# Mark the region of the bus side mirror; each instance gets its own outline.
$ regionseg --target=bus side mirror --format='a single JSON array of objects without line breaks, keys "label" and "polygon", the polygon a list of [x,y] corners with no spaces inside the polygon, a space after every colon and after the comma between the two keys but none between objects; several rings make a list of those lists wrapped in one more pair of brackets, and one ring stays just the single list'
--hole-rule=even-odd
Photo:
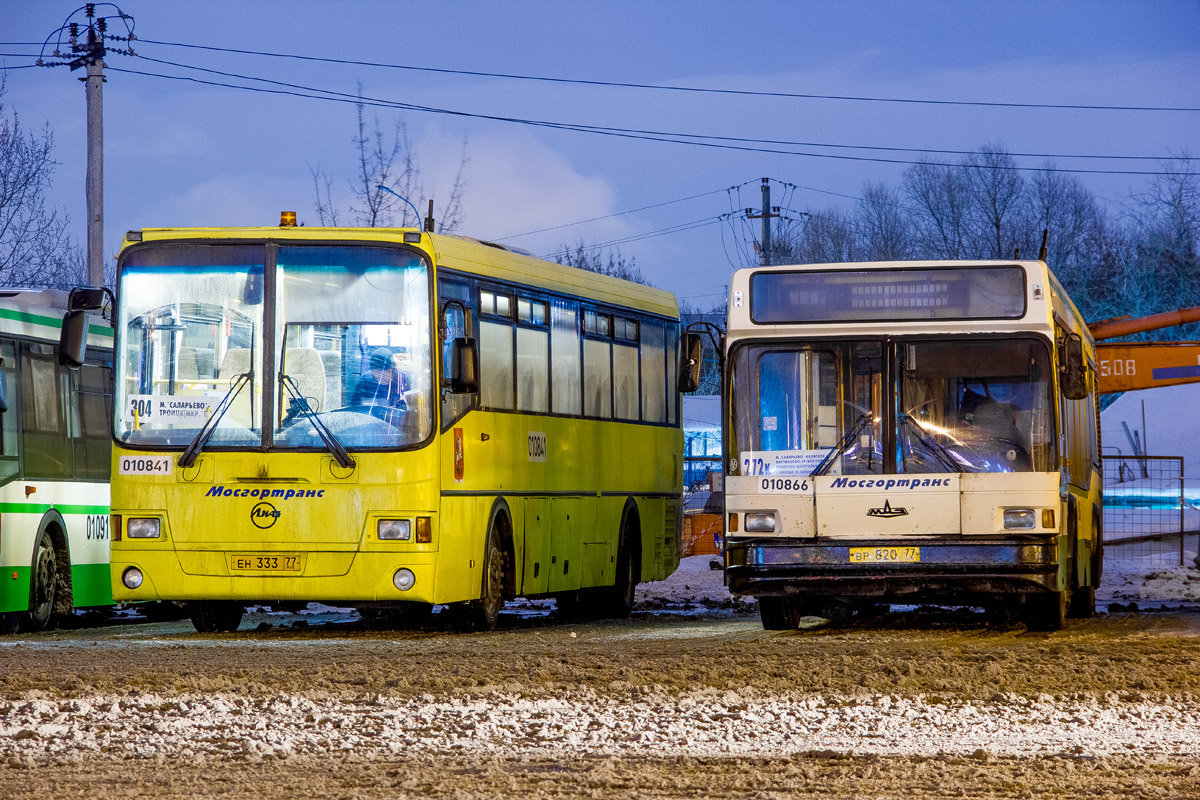
[{"label": "bus side mirror", "polygon": [[699,333],[684,333],[682,341],[684,358],[681,364],[678,379],[678,388],[680,392],[687,393],[695,392],[699,387],[702,363],[702,340]]},{"label": "bus side mirror", "polygon": [[473,393],[479,391],[478,360],[475,338],[457,337],[452,342],[450,388],[451,393],[460,394]]},{"label": "bus side mirror", "polygon": [[1088,389],[1086,375],[1086,366],[1084,361],[1082,341],[1081,337],[1077,334],[1072,333],[1067,336],[1064,345],[1064,352],[1060,378],[1063,395],[1070,400],[1079,400],[1088,397]]},{"label": "bus side mirror", "polygon": [[74,309],[66,312],[63,318],[58,349],[58,361],[60,365],[72,368],[79,368],[85,360],[87,331],[86,311],[79,309]]}]

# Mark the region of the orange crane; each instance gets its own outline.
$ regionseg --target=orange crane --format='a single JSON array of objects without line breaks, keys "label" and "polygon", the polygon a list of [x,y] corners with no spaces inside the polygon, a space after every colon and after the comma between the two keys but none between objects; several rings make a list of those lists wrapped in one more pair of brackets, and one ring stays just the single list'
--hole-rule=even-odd
[{"label": "orange crane", "polygon": [[1096,342],[1098,390],[1100,394],[1129,391],[1164,386],[1200,382],[1200,342],[1112,343],[1104,340],[1200,320],[1200,306],[1138,318],[1122,317],[1090,323],[1089,328]]}]

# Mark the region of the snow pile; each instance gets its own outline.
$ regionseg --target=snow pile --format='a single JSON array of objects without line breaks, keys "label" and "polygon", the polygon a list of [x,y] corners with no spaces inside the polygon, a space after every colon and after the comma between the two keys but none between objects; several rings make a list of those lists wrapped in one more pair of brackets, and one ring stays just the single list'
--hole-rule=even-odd
[{"label": "snow pile", "polygon": [[[1127,604],[1135,601],[1141,609],[1163,605],[1175,606],[1200,602],[1200,569],[1190,563],[1186,566],[1163,566],[1160,556],[1151,555],[1139,558],[1106,558],[1102,581],[1097,593],[1097,600],[1101,608],[1111,603]],[[755,607],[732,602],[729,592],[723,584],[721,570],[710,569],[710,562],[719,561],[719,556],[694,556],[681,560],[679,569],[666,580],[638,585],[638,610],[673,607],[731,608],[735,610],[754,611]]]},{"label": "snow pile", "polygon": [[1194,752],[1200,737],[1200,704],[1188,701],[1165,704],[1131,701],[1112,695],[1097,699],[999,697],[987,702],[951,700],[928,696],[792,697],[710,689],[677,695],[649,687],[610,697],[583,688],[557,697],[527,697],[502,691],[469,696],[324,700],[288,695],[254,698],[223,694],[125,697],[102,695],[60,701],[28,700],[0,703],[0,763],[72,761],[93,753],[129,758],[260,760],[352,752],[363,757],[446,752],[483,753],[500,757],[643,756],[778,756],[825,750],[882,755],[1114,755],[1132,753],[1151,758]]}]

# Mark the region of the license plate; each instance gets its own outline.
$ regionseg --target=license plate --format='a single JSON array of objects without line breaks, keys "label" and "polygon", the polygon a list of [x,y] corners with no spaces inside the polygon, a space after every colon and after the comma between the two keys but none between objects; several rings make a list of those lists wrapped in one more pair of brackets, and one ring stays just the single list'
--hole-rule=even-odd
[{"label": "license plate", "polygon": [[233,554],[230,558],[230,569],[234,572],[275,573],[301,572],[302,567],[302,557],[297,554],[264,553],[260,554],[251,553],[247,554]]},{"label": "license plate", "polygon": [[850,547],[849,552],[849,562],[854,563],[909,563],[920,562],[920,547]]}]

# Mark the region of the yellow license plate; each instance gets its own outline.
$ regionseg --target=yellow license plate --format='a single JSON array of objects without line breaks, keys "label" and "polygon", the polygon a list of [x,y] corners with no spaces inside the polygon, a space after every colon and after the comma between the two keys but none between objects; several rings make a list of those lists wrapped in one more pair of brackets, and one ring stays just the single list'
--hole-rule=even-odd
[{"label": "yellow license plate", "polygon": [[259,553],[243,553],[230,555],[230,568],[232,572],[279,573],[301,572],[302,568],[302,557],[297,554]]},{"label": "yellow license plate", "polygon": [[851,563],[909,563],[920,562],[920,547],[850,547],[849,552],[849,559]]}]

